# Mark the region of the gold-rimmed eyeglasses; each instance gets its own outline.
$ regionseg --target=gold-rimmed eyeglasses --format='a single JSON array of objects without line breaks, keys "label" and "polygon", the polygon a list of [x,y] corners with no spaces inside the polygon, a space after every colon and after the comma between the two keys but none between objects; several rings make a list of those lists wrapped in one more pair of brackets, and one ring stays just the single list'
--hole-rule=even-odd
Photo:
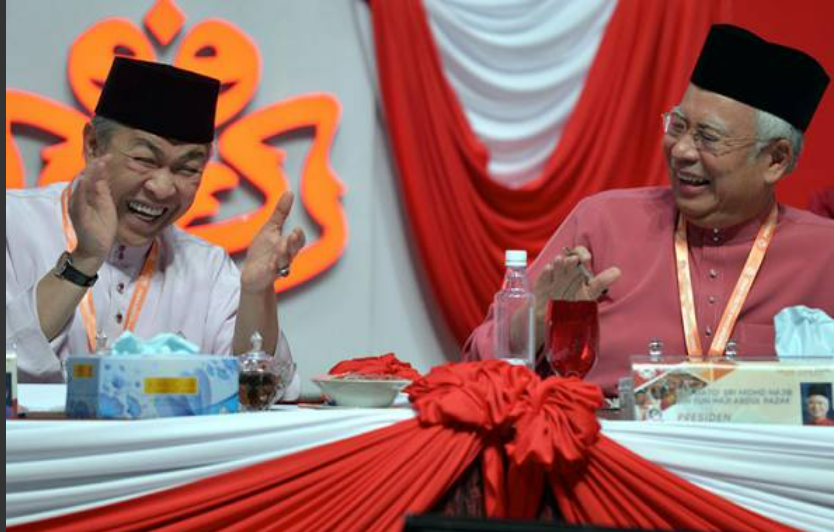
[{"label": "gold-rimmed eyeglasses", "polygon": [[769,140],[755,137],[729,138],[707,125],[691,125],[685,117],[673,110],[662,114],[663,131],[665,136],[677,142],[684,138],[687,134],[691,134],[692,141],[696,149],[700,152],[705,152],[715,156],[721,156],[742,148],[750,146],[758,142],[765,142]]}]

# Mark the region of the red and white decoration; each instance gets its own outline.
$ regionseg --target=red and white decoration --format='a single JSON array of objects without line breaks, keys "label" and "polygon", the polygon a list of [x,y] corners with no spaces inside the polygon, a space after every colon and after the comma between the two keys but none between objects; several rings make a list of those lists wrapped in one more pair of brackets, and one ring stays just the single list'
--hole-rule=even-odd
[{"label": "red and white decoration", "polygon": [[603,421],[602,432],[593,412],[602,400],[599,388],[579,381],[554,378],[542,380],[527,370],[497,361],[440,366],[408,389],[413,408],[378,410],[304,409],[248,415],[122,422],[7,422],[7,529],[16,531],[261,530],[397,530],[405,514],[427,512],[475,459],[482,462],[487,513],[492,516],[531,517],[546,482],[550,484],[561,512],[569,522],[664,529],[762,531],[799,530],[825,532],[834,524],[834,492],[830,473],[834,468],[834,432],[824,427],[780,427],[641,424]]}]

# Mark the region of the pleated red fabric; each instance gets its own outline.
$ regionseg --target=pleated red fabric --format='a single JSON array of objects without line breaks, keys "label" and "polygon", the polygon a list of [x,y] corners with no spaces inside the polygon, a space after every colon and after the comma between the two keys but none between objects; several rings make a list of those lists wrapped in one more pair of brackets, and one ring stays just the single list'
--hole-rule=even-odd
[{"label": "pleated red fabric", "polygon": [[454,92],[446,80],[422,4],[417,0],[371,0],[378,72],[390,142],[399,173],[403,200],[409,224],[435,299],[450,330],[461,344],[482,320],[501,279],[504,249],[527,249],[534,257],[579,200],[601,190],[664,184],[667,180],[662,158],[660,116],[680,99],[710,24],[727,16],[729,3],[721,0],[700,0],[696,2],[671,2],[667,0],[619,0],[586,80],[585,87],[560,140],[540,178],[520,189],[510,189],[490,179],[487,170],[488,154],[470,127]]},{"label": "pleated red fabric", "polygon": [[400,531],[404,515],[429,511],[476,458],[482,461],[487,515],[494,517],[532,518],[540,504],[545,482],[549,483],[564,517],[572,523],[699,531],[786,532],[793,529],[753,513],[701,489],[652,464],[601,435],[594,411],[603,403],[600,388],[575,379],[550,378],[543,380],[527,369],[497,361],[440,366],[407,388],[418,418],[352,438],[129,501],[7,529],[14,532],[55,531],[91,532],[178,531]]}]

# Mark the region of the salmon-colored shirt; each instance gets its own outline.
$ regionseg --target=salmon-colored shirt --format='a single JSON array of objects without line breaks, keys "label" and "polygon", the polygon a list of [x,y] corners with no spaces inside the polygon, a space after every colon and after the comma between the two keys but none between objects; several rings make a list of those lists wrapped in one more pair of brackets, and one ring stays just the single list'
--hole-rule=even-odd
[{"label": "salmon-colored shirt", "polygon": [[[655,338],[662,340],[665,355],[682,355],[686,353],[674,256],[673,236],[678,213],[672,193],[667,187],[605,191],[580,202],[529,268],[531,287],[540,271],[566,247],[586,246],[593,256],[592,268],[595,273],[616,265],[622,270],[622,276],[599,302],[600,346],[598,361],[585,379],[601,384],[608,395],[616,394],[617,380],[628,374],[631,355],[646,353],[649,342]],[[834,315],[834,221],[780,204],[777,231],[731,336],[737,344],[739,356],[774,355],[774,315],[787,306],[805,305]],[[687,225],[694,298],[702,345],[707,349],[748,255],[760,225],[760,219],[719,231]],[[470,360],[493,358],[492,331],[492,309],[485,322],[473,332],[464,348],[463,358]]]}]

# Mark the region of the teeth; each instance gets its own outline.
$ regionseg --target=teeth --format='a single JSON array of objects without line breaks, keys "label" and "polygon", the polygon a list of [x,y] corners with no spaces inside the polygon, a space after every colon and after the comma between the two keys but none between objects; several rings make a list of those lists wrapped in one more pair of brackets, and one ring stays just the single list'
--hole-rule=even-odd
[{"label": "teeth", "polygon": [[140,214],[155,217],[162,215],[165,211],[165,209],[160,207],[156,207],[150,206],[136,201],[132,201],[127,205],[134,211]]},{"label": "teeth", "polygon": [[709,183],[709,181],[705,179],[686,178],[686,177],[679,176],[679,180],[684,183],[686,184],[695,185],[704,185]]}]

